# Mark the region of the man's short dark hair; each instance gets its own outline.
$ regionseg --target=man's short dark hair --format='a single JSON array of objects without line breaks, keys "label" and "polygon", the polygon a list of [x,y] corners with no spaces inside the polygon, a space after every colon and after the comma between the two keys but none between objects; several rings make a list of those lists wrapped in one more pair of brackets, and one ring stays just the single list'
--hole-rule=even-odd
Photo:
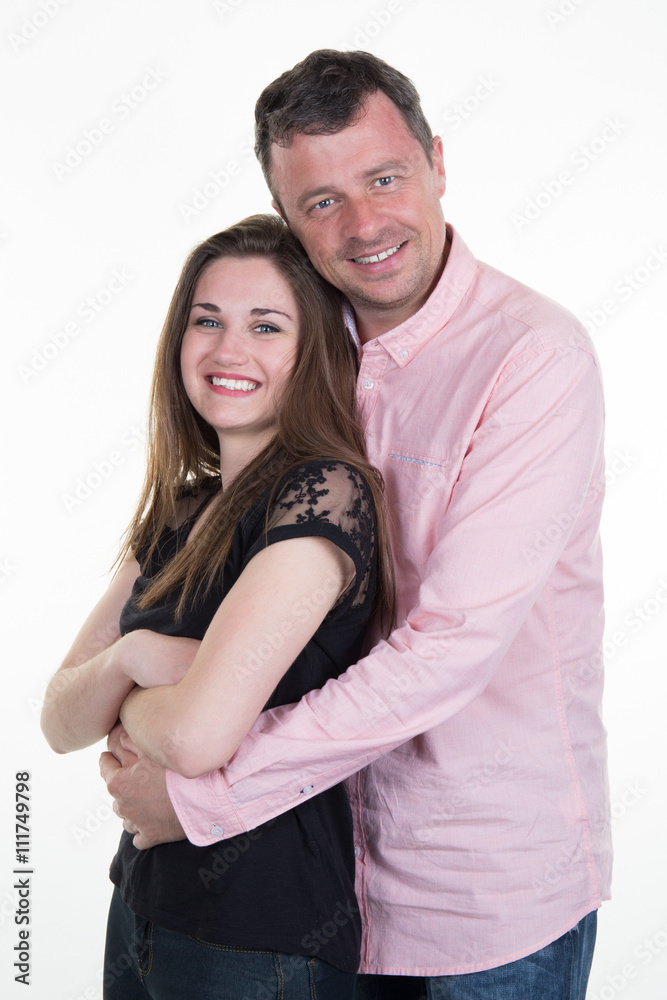
[{"label": "man's short dark hair", "polygon": [[331,49],[321,49],[313,52],[266,87],[258,99],[255,109],[255,151],[270,191],[276,197],[271,178],[271,144],[287,145],[294,133],[313,135],[337,133],[360,117],[368,97],[378,91],[383,92],[396,106],[411,133],[422,146],[430,164],[432,160],[432,132],[422,110],[418,93],[410,79],[374,55],[361,51],[339,51]]}]

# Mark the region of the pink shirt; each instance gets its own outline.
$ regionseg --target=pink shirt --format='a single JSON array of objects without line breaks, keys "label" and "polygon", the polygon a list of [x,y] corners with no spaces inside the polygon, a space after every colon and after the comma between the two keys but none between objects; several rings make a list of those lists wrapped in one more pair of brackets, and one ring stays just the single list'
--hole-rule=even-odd
[{"label": "pink shirt", "polygon": [[355,823],[358,895],[364,926],[361,970],[373,973],[440,975],[480,971],[524,957],[560,936],[609,896],[611,855],[605,731],[601,721],[603,602],[599,524],[604,485],[602,389],[596,354],[580,324],[564,309],[475,259],[455,232],[443,276],[423,308],[397,328],[364,345],[357,392],[371,460],[385,476],[397,574],[399,627],[346,673],[293,705],[262,714],[227,768],[190,781],[168,772],[169,792],[188,837],[194,844],[208,844],[252,828],[350,775],[348,787]]}]

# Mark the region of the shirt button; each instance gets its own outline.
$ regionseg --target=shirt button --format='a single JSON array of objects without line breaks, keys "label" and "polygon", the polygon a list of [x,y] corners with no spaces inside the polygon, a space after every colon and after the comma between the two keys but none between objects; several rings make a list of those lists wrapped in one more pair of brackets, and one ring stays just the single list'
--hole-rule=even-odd
[{"label": "shirt button", "polygon": [[368,390],[373,388],[375,384],[373,380],[371,379],[366,379],[363,383],[363,387]]},{"label": "shirt button", "polygon": [[216,836],[223,836],[223,828],[216,824],[211,825],[211,835]]},{"label": "shirt button", "polygon": [[308,794],[312,793],[313,789],[313,785],[308,785],[301,789],[301,794]]},{"label": "shirt button", "polygon": [[354,853],[355,857],[359,857],[361,853],[361,850],[359,846],[355,846],[354,849]]},{"label": "shirt button", "polygon": [[408,358],[409,354],[409,353],[406,349],[402,349],[399,353],[399,358],[404,359]]}]

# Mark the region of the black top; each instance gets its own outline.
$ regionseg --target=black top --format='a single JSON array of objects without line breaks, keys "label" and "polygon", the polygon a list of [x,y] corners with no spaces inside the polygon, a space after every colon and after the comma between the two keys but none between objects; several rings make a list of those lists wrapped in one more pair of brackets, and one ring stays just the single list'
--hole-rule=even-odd
[{"label": "black top", "polygon": [[[343,971],[355,972],[359,963],[360,923],[354,890],[354,861],[351,815],[343,784],[339,784],[246,834],[205,847],[197,847],[185,840],[140,851],[134,848],[131,835],[124,832],[109,874],[133,912],[159,925],[222,945],[319,957]],[[180,591],[147,609],[138,609],[135,602],[151,578],[184,543],[201,507],[219,486],[219,480],[208,480],[196,491],[197,510],[178,529],[166,529],[150,561],[143,568],[120,618],[121,634],[141,628],[167,634],[201,639],[224,597],[253,555],[269,544],[288,538],[316,535],[329,538],[355,561],[356,578],[278,684],[265,708],[291,703],[338,675],[359,658],[375,592],[376,580],[375,516],[371,491],[356,469],[337,461],[308,462],[283,477],[271,505],[266,531],[268,493],[238,523],[221,582],[177,620],[175,614]]]}]

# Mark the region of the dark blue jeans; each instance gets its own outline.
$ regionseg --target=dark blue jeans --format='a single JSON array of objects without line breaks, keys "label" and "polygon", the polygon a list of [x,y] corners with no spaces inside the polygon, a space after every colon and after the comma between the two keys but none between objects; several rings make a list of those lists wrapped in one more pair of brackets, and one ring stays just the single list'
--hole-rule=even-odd
[{"label": "dark blue jeans", "polygon": [[229,1000],[353,1000],[356,976],[336,969],[318,959],[269,951],[256,951],[209,943],[163,928],[136,916],[123,901],[118,889],[114,889],[109,914],[104,965],[104,1000]]},{"label": "dark blue jeans", "polygon": [[563,936],[532,955],[493,969],[468,974],[434,977],[410,977],[363,975],[358,976],[355,1000],[584,1000],[591,966],[596,934],[597,912],[593,911]]}]

